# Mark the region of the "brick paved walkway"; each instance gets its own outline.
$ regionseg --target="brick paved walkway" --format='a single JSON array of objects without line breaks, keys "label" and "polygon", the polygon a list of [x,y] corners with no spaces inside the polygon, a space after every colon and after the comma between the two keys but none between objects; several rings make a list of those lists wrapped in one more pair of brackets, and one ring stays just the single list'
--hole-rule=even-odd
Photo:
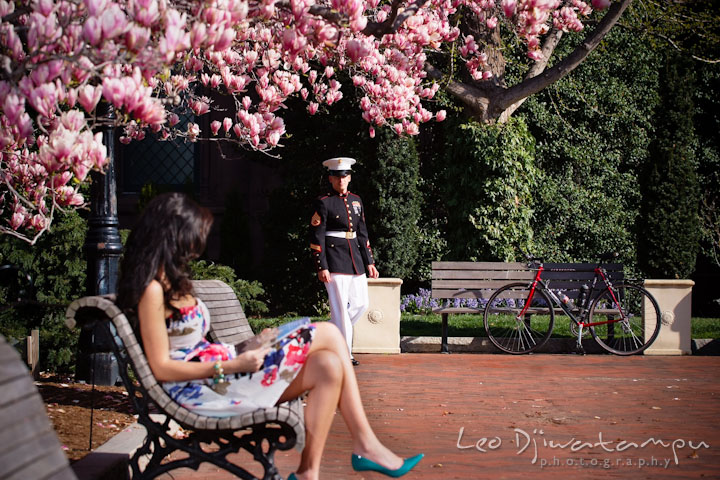
[{"label": "brick paved walkway", "polygon": [[[411,480],[482,479],[635,478],[720,478],[720,357],[621,357],[605,355],[539,355],[525,356],[458,354],[403,354],[399,355],[358,355],[361,365],[356,368],[370,422],[385,443],[403,456],[423,452],[427,455],[413,473],[403,477]],[[336,416],[324,458],[321,478],[331,480],[387,479],[379,474],[356,474],[349,465],[350,438],[339,415]],[[205,464],[198,471],[178,470],[172,474],[176,480],[219,480],[233,477]],[[285,477],[298,465],[298,452],[280,452],[276,462]]]}]

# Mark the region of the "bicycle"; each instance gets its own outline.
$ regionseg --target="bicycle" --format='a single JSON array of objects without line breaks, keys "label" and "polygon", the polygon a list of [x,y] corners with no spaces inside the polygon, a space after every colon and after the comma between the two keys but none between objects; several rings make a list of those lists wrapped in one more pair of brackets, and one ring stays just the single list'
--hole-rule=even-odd
[{"label": "bicycle", "polygon": [[597,343],[606,351],[619,355],[631,355],[641,353],[651,345],[658,336],[661,323],[660,309],[654,297],[644,287],[624,282],[614,286],[602,265],[603,261],[615,258],[618,254],[607,254],[599,257],[600,261],[594,269],[595,275],[591,283],[582,288],[573,312],[573,304],[565,294],[561,298],[549,288],[549,281],[541,278],[545,268],[542,260],[528,255],[528,267],[537,271],[531,283],[512,283],[499,288],[488,300],[483,316],[484,326],[490,341],[503,352],[514,354],[530,353],[542,347],[551,337],[555,320],[555,304],[570,318],[571,333],[577,338],[577,351],[583,354],[582,337],[588,330]]}]

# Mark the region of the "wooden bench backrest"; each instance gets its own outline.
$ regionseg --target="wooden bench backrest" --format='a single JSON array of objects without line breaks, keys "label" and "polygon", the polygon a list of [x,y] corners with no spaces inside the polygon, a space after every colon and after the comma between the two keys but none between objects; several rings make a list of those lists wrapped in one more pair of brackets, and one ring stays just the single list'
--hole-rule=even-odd
[{"label": "wooden bench backrest", "polygon": [[[487,299],[499,288],[510,283],[519,282],[531,282],[537,271],[529,269],[525,262],[432,262],[432,298],[444,299],[465,298]],[[550,288],[554,290],[562,290],[571,298],[577,297],[580,287],[593,279],[596,264],[590,263],[545,263],[542,278],[549,281]],[[608,264],[604,265],[613,283],[623,280],[623,271],[622,264]]]},{"label": "wooden bench backrest", "polygon": [[217,280],[194,280],[193,285],[196,296],[202,299],[210,311],[211,321],[210,338],[215,342],[221,342],[234,345],[254,335],[245,314],[233,290],[224,282]]},{"label": "wooden bench backrest", "polygon": [[0,334],[0,446],[0,478],[5,480],[34,479],[77,479],[62,448],[47,414],[44,403],[27,368],[16,350]]}]

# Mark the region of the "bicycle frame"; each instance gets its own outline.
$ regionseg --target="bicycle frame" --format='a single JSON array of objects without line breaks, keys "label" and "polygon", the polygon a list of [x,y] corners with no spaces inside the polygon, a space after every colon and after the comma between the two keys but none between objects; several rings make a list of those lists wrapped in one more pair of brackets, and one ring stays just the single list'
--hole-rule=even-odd
[{"label": "bicycle frame", "polygon": [[[603,283],[609,290],[614,304],[618,306],[619,318],[598,322],[588,322],[580,320],[574,315],[569,307],[564,303],[560,299],[549,287],[549,282],[540,278],[544,269],[544,265],[540,263],[531,287],[529,295],[523,308],[516,318],[519,322],[523,318],[530,305],[535,292],[539,285],[541,290],[545,291],[554,303],[558,305],[561,309],[578,327],[577,346],[582,350],[582,336],[583,328],[615,323],[626,320],[626,316],[621,307],[618,301],[611,282],[607,276],[605,270],[600,266],[595,267],[594,271],[595,275],[591,284],[590,289],[584,301],[587,306],[590,302],[596,289],[598,278],[602,279]],[[589,315],[589,309],[585,308],[585,305],[579,305],[581,318],[584,320]]]}]

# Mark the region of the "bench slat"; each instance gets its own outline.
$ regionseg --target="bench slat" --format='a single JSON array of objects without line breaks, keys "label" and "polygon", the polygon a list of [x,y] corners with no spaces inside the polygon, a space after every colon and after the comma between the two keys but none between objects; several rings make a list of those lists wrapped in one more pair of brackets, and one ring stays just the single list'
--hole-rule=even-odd
[{"label": "bench slat", "polygon": [[[593,263],[544,263],[545,270],[562,269],[566,269],[574,271],[578,270],[583,271],[588,271],[593,272],[597,264]],[[617,263],[613,263],[611,264],[602,264],[604,269],[609,272],[623,271],[623,264]]]},{"label": "bench slat", "polygon": [[483,314],[483,309],[476,309],[465,307],[439,307],[432,309],[433,313],[448,314]]},{"label": "bench slat", "polygon": [[455,262],[449,261],[436,261],[432,263],[432,270],[476,270],[480,269],[489,270],[522,270],[527,269],[526,263],[520,262],[479,262],[459,261]]},{"label": "bench slat", "polygon": [[34,437],[4,444],[5,453],[0,457],[0,478],[8,480],[51,478],[59,471],[70,469],[62,462],[67,462],[67,458],[61,448],[54,430],[51,429]]},{"label": "bench slat", "polygon": [[33,479],[76,479],[49,419],[41,396],[34,384],[34,380],[16,350],[0,334],[0,358],[4,359],[0,372],[0,446],[0,478],[8,480]]}]

